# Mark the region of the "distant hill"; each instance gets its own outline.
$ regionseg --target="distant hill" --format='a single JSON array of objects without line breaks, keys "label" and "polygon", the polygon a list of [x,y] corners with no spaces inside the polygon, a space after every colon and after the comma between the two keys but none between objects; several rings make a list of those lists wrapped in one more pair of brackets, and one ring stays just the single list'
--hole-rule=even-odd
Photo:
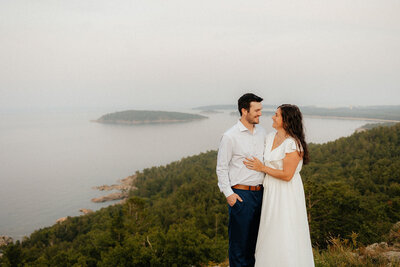
[{"label": "distant hill", "polygon": [[158,111],[136,110],[128,110],[124,111],[106,114],[95,121],[101,123],[126,124],[136,124],[159,123],[167,123],[186,122],[196,120],[205,119],[208,117],[197,114],[195,114],[176,112]]},{"label": "distant hill", "polygon": [[[215,171],[217,151],[211,151],[194,156],[188,157],[161,167],[152,167],[136,173],[137,178],[133,184],[139,189],[131,192],[131,196],[125,204],[107,207],[88,215],[69,218],[64,222],[36,231],[28,238],[21,243],[17,242],[2,249],[4,254],[0,261],[0,266],[174,266],[202,266],[224,261],[227,257],[228,243],[228,211],[225,198],[217,186],[217,179]],[[320,257],[334,237],[347,240],[355,248],[381,241],[387,241],[387,234],[393,225],[400,220],[400,124],[388,127],[378,127],[324,144],[310,144],[311,163],[303,167],[301,174],[304,184],[310,231],[314,248],[319,248],[316,257]],[[332,265],[317,265],[320,266],[349,266],[338,260]],[[372,266],[358,261],[354,266]]]},{"label": "distant hill", "polygon": [[367,119],[386,120],[391,121],[395,121],[400,122],[400,106],[399,105],[395,106],[375,106],[353,107],[329,108],[316,107],[310,106],[305,106],[299,107],[304,115],[312,115],[332,117],[354,118]]},{"label": "distant hill", "polygon": [[[366,119],[384,121],[400,122],[400,105],[394,105],[392,106],[371,106],[328,108],[312,106],[299,106],[300,110],[301,110],[303,115],[308,116],[317,116],[328,117],[345,118],[362,119]],[[209,109],[216,110],[237,110],[237,105],[212,105],[208,106],[200,106],[193,109],[205,110]],[[263,105],[263,111],[267,113],[272,110],[274,110],[280,105]]]},{"label": "distant hill", "polygon": [[214,110],[203,110],[199,113],[206,114],[215,114],[224,113],[222,111]]},{"label": "distant hill", "polygon": [[237,109],[237,105],[208,105],[206,106],[201,106],[193,108],[195,110],[230,110]]},{"label": "distant hill", "polygon": [[395,122],[386,122],[382,123],[369,123],[362,126],[356,129],[356,132],[360,132],[368,130],[379,127],[383,127],[392,126],[396,124]]},{"label": "distant hill", "polygon": [[[237,110],[237,105],[210,105],[206,106],[201,106],[193,108],[195,110]],[[263,105],[263,109],[276,109],[277,106],[273,105]]]}]

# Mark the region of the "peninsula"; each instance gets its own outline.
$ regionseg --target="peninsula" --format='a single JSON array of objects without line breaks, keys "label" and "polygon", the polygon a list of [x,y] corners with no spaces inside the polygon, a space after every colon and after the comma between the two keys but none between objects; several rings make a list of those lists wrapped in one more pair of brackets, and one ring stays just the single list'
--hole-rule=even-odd
[{"label": "peninsula", "polygon": [[[330,108],[326,107],[308,106],[299,106],[300,109],[303,115],[308,117],[323,118],[339,119],[362,120],[367,120],[377,122],[382,122],[395,123],[400,122],[400,105],[383,105],[379,106],[354,106]],[[235,110],[235,112],[231,112],[231,115],[236,115],[238,114],[236,105],[209,105],[207,106],[201,106],[192,109],[197,110]],[[280,105],[263,104],[263,113],[274,113],[275,109]]]},{"label": "peninsula", "polygon": [[162,123],[168,123],[187,122],[195,120],[206,119],[208,117],[197,114],[184,113],[178,112],[156,111],[139,110],[128,110],[124,111],[106,114],[93,122],[116,124],[139,124]]}]

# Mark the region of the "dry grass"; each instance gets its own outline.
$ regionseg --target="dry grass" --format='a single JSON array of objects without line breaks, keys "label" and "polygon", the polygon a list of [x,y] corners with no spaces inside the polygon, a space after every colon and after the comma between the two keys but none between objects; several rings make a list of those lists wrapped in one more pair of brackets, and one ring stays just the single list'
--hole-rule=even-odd
[{"label": "dry grass", "polygon": [[220,263],[209,262],[207,266],[208,267],[228,267],[229,265],[229,259],[226,259],[224,262]]},{"label": "dry grass", "polygon": [[[384,256],[393,252],[397,254],[400,249],[395,246],[389,247],[388,244],[383,242],[378,244],[374,244],[367,247],[360,246],[357,241],[358,234],[352,233],[349,239],[346,239],[338,237],[331,237],[328,241],[329,244],[326,250],[313,249],[315,265],[317,267],[400,267],[400,260],[392,260]],[[211,267],[229,267],[229,261],[227,258],[223,263],[217,263],[211,262],[206,266]],[[400,236],[400,223],[398,223],[398,229],[396,228],[391,234],[392,241],[398,241]]]},{"label": "dry grass", "polygon": [[315,249],[314,251],[315,267],[348,267],[352,266],[357,267],[367,267],[371,266],[384,267],[400,267],[400,261],[391,261],[381,253],[387,251],[384,246],[378,247],[372,251],[363,247],[357,248],[356,234],[353,234],[350,240],[348,239],[342,239],[339,237],[331,237],[329,241],[329,245],[327,250],[321,250]]}]

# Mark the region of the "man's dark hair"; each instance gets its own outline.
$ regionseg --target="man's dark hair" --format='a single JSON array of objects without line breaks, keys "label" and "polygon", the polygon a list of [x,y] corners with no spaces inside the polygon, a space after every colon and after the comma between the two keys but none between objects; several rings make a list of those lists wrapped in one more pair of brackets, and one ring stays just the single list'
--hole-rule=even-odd
[{"label": "man's dark hair", "polygon": [[240,97],[238,101],[238,109],[241,117],[242,115],[242,108],[246,109],[248,112],[250,109],[250,103],[253,102],[262,102],[263,100],[262,98],[255,95],[251,93],[247,93]]}]

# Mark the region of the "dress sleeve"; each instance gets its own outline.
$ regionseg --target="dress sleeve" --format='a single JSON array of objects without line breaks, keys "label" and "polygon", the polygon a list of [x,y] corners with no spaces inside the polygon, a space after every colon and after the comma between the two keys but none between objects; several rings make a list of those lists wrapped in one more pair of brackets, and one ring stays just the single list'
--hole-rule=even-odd
[{"label": "dress sleeve", "polygon": [[292,138],[288,138],[290,139],[286,140],[285,149],[285,154],[287,153],[291,153],[295,151],[299,151],[298,147],[297,146],[296,141]]}]

